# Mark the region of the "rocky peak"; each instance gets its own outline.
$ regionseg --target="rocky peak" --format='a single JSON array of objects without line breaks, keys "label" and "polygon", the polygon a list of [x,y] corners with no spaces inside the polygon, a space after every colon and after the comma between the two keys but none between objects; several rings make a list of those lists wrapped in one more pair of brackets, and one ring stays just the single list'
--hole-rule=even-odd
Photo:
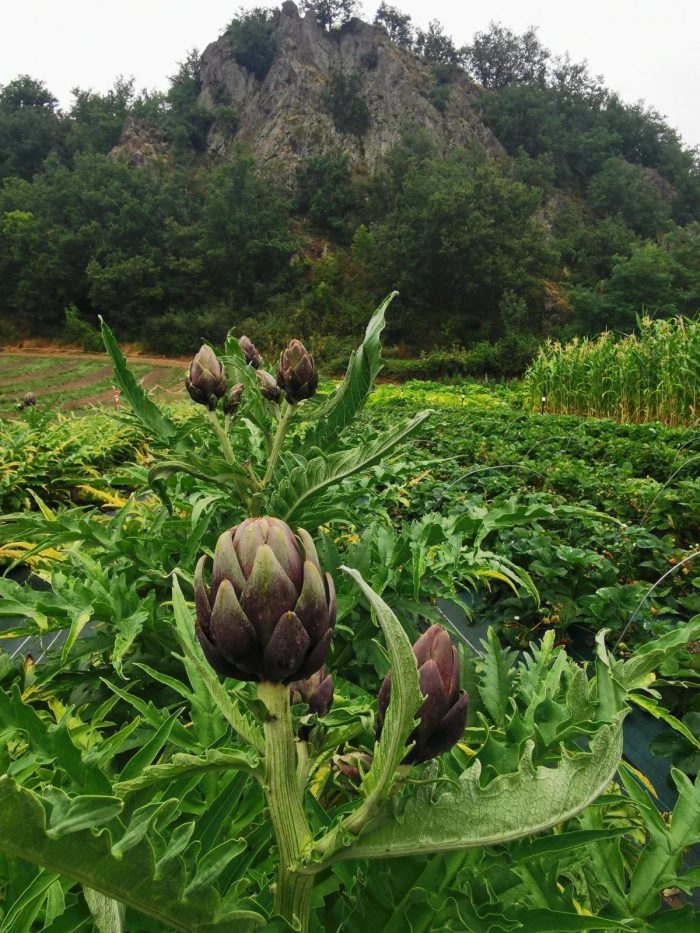
[{"label": "rocky peak", "polygon": [[[355,169],[373,171],[384,154],[399,140],[403,128],[413,125],[425,129],[441,151],[478,142],[494,152],[500,150],[497,142],[472,109],[478,87],[462,72],[439,76],[437,68],[394,46],[382,29],[354,18],[338,30],[325,31],[310,12],[302,18],[294,2],[286,0],[274,19],[275,57],[262,81],[236,61],[230,41],[226,34],[205,49],[201,59],[202,88],[199,103],[212,110],[224,99],[238,114],[236,134],[214,123],[209,138],[210,149],[222,153],[235,141],[246,144],[258,159],[271,165],[281,177],[291,181],[299,161],[327,151],[345,151]],[[329,99],[340,84],[352,111],[361,114],[353,129],[351,116],[333,109]]]}]

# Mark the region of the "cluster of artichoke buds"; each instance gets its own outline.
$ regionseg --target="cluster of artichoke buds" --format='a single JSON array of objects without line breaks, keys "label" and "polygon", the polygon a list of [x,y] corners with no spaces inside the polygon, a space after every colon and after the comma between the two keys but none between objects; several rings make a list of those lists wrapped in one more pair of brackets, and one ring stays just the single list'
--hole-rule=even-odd
[{"label": "cluster of artichoke buds", "polygon": [[[250,339],[243,334],[238,341],[246,363],[256,370],[257,383],[263,397],[277,404],[283,395],[290,404],[295,404],[314,395],[318,385],[318,376],[313,359],[300,340],[293,339],[282,353],[276,377],[261,368],[262,357]],[[239,406],[243,389],[243,384],[237,384],[227,393],[227,381],[224,367],[210,347],[203,345],[193,359],[185,383],[187,391],[192,399],[199,404],[206,405],[212,412],[216,407],[219,399],[223,398],[224,414],[233,414]]]},{"label": "cluster of artichoke buds", "polygon": [[[452,748],[461,738],[464,732],[468,708],[468,694],[460,688],[460,669],[458,653],[445,629],[435,623],[414,643],[413,650],[418,668],[420,689],[424,699],[416,715],[419,723],[408,739],[415,744],[403,761],[407,764],[417,764],[438,756]],[[391,673],[383,681],[378,697],[377,736],[381,733],[390,698],[391,684]]]},{"label": "cluster of artichoke buds", "polygon": [[188,374],[185,379],[185,387],[192,400],[199,404],[206,405],[211,412],[215,409],[220,398],[226,393],[227,383],[224,367],[210,347],[203,345],[193,359]]},{"label": "cluster of artichoke buds", "polygon": [[216,543],[210,587],[206,586],[204,578],[206,555],[201,558],[195,570],[196,635],[208,661],[217,673],[242,680],[292,683],[316,673],[324,664],[336,618],[336,599],[332,577],[322,572],[312,537],[301,528],[296,535],[281,519],[263,517],[248,519],[223,533]]},{"label": "cluster of artichoke buds", "polygon": [[288,345],[283,352],[280,361],[276,381],[280,391],[284,391],[286,399],[290,404],[295,404],[314,395],[318,386],[318,376],[312,356],[308,352],[301,341],[294,339]]}]

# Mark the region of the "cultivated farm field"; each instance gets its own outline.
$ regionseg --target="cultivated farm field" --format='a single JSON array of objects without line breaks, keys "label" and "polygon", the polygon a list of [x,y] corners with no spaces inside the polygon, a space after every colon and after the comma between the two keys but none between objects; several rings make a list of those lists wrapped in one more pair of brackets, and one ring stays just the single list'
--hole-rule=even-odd
[{"label": "cultivated farm field", "polygon": [[[700,838],[700,661],[700,437],[694,425],[670,426],[535,412],[522,386],[413,382],[372,386],[379,367],[380,307],[341,385],[318,378],[303,348],[288,346],[277,385],[250,349],[230,338],[218,357],[197,357],[189,373],[191,392],[170,395],[180,364],[163,365],[165,394],[152,393],[144,362],[128,367],[105,329],[122,404],[60,413],[78,397],[40,359],[12,397],[35,390],[37,405],[0,421],[3,471],[0,475],[0,636],[0,833],[0,908],[7,929],[90,929],[107,910],[119,930],[361,929],[484,930],[693,929],[698,871],[691,846]],[[326,665],[307,679],[303,666],[321,643]],[[101,379],[102,361],[89,359],[74,380]],[[449,666],[451,688],[431,679],[432,664]],[[262,655],[255,647],[265,624],[274,628]],[[294,569],[298,551],[305,556],[303,584]],[[442,710],[428,730],[430,697]]]}]

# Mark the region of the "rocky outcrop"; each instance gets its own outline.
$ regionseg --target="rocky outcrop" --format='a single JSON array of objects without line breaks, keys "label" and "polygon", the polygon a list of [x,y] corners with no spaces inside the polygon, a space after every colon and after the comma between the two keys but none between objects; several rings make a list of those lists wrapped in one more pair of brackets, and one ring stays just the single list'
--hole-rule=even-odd
[{"label": "rocky outcrop", "polygon": [[[271,67],[262,82],[236,61],[226,35],[206,48],[201,59],[202,92],[198,103],[213,110],[224,98],[238,114],[236,136],[214,123],[209,138],[210,149],[223,153],[234,141],[246,144],[260,161],[270,164],[281,175],[291,179],[300,160],[331,150],[346,151],[355,169],[372,171],[408,126],[425,129],[441,151],[477,142],[494,152],[500,148],[494,137],[479,119],[472,105],[479,89],[461,71],[443,77],[440,85],[435,68],[392,44],[382,30],[354,18],[339,30],[325,31],[310,13],[302,18],[294,2],[285,2],[277,14],[274,31],[277,49]],[[326,88],[340,75],[357,76],[358,96],[365,104],[366,126],[360,134],[340,128],[329,111]]]},{"label": "rocky outcrop", "polygon": [[114,161],[123,162],[132,167],[139,167],[151,164],[167,156],[168,148],[165,134],[146,121],[132,117],[128,117],[124,124],[118,144],[109,153],[109,158]]}]

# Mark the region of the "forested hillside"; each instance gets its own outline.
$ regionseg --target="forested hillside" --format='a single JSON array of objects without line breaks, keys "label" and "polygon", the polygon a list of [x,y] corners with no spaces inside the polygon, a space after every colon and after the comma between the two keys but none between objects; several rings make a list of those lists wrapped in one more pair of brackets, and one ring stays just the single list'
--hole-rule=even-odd
[{"label": "forested hillside", "polygon": [[[503,340],[504,376],[517,369],[542,337],[634,328],[637,315],[695,314],[700,308],[700,160],[656,112],[645,105],[625,103],[585,66],[543,48],[534,29],[517,36],[498,23],[461,46],[435,22],[422,32],[400,11],[382,2],[371,26],[353,20],[350,0],[307,0],[301,15],[293,5],[238,14],[204,55],[190,51],[163,93],[137,91],[133,80],[118,79],[106,95],[78,88],[64,111],[39,76],[21,75],[0,89],[0,341],[64,333],[89,346],[101,313],[121,338],[164,353],[188,353],[202,334],[218,341],[231,326],[252,334],[259,346],[299,334],[327,361],[337,360],[382,295],[399,288],[388,341],[408,355]],[[292,53],[306,62],[314,89],[290,101],[279,83],[290,55],[289,23],[317,45]],[[314,131],[285,137],[288,152],[276,143],[278,159],[261,158],[255,147],[280,115]],[[404,92],[415,104],[400,121],[381,93],[383,68],[401,69]]]}]

